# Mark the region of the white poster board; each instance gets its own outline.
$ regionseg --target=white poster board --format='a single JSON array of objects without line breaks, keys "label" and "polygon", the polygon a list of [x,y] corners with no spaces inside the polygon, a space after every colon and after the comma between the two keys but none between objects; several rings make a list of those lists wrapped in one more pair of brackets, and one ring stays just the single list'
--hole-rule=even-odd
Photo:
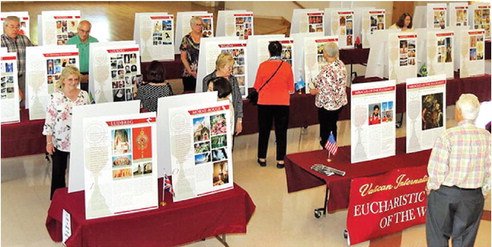
[{"label": "white poster board", "polygon": [[466,3],[449,3],[448,12],[449,10],[449,27],[465,27],[470,25],[469,18],[468,8],[468,4]]},{"label": "white poster board", "polygon": [[176,23],[175,44],[175,54],[180,54],[179,48],[181,44],[183,37],[192,31],[191,29],[190,20],[196,16],[202,18],[203,23],[202,32],[205,37],[214,37],[214,18],[213,13],[208,13],[205,11],[195,11],[191,12],[177,12]]},{"label": "white poster board", "polygon": [[[26,35],[29,39],[30,37],[30,19],[28,11],[16,11],[14,12],[1,12],[0,15],[0,19],[2,23],[4,22],[6,17],[11,16],[17,16],[20,20],[20,27],[19,34]],[[3,29],[3,27],[0,31],[0,34],[4,34]]]},{"label": "white poster board", "polygon": [[460,71],[460,78],[464,78],[473,76],[477,76],[485,74],[485,35],[486,31],[482,29],[480,30],[461,30],[456,38],[459,44],[457,52],[459,53]]},{"label": "white poster board", "polygon": [[428,75],[432,75],[445,74],[447,78],[454,79],[454,64],[453,62],[455,46],[454,37],[455,36],[453,31],[431,31],[427,33],[427,39],[426,43],[427,53],[427,67]]},{"label": "white poster board", "polygon": [[354,163],[376,159],[387,157],[395,155],[396,145],[396,128],[395,124],[396,104],[396,83],[393,79],[388,81],[383,81],[367,83],[352,84],[351,91],[351,162]]},{"label": "white poster board", "polygon": [[248,79],[249,77],[248,85],[253,85],[256,77],[257,70],[260,64],[268,59],[270,56],[268,49],[269,43],[273,41],[278,41],[284,39],[285,35],[281,34],[275,34],[273,35],[254,35],[249,37],[247,41],[248,57],[247,56],[248,66]]},{"label": "white poster board", "polygon": [[216,36],[235,36],[241,39],[248,39],[249,36],[254,35],[254,22],[253,13],[243,10],[235,10],[231,11],[219,11],[218,14],[217,27],[217,31]]},{"label": "white poster board", "polygon": [[447,26],[447,5],[444,3],[431,3],[427,4],[427,28],[430,29],[445,29]]},{"label": "white poster board", "polygon": [[9,123],[20,122],[20,117],[19,94],[18,79],[17,72],[18,74],[17,63],[17,52],[7,52],[7,48],[2,48],[0,51],[0,77],[1,81],[0,90],[1,122],[2,124]]},{"label": "white poster board", "polygon": [[490,19],[490,3],[484,3],[475,3],[474,4],[470,6],[470,12],[471,28],[474,29],[484,29],[485,31],[485,38],[489,40],[490,40],[491,36],[490,27],[491,24]]},{"label": "white poster board", "polygon": [[79,69],[79,57],[78,48],[74,45],[56,46],[53,45],[49,46],[42,46],[26,47],[26,57],[30,59],[26,59],[26,108],[29,108],[29,120],[40,119],[45,119],[46,109],[48,104],[50,95],[57,89],[61,88],[61,81],[59,81],[61,73],[66,66],[73,66]]},{"label": "white poster board", "polygon": [[293,11],[291,25],[290,34],[299,33],[312,33],[317,32],[324,33],[324,12],[317,9],[294,9]]},{"label": "white poster board", "polygon": [[84,118],[93,117],[115,116],[133,114],[138,114],[140,111],[140,103],[139,99],[134,101],[116,102],[74,106],[72,109],[72,119],[70,145],[71,149],[69,167],[68,192],[70,193],[84,190],[84,144],[83,127],[82,123]]},{"label": "white poster board", "polygon": [[158,12],[154,13],[135,13],[134,40],[140,45],[141,51],[141,58],[142,62],[150,62],[154,60],[174,60],[174,16],[163,12]]},{"label": "white poster board", "polygon": [[324,46],[330,43],[339,43],[337,36],[326,36],[321,38],[313,37],[306,37],[304,40],[304,48],[305,46],[304,55],[304,76],[306,85],[305,90],[306,93],[310,93],[310,89],[314,89],[314,80],[321,70],[327,63],[323,55]]},{"label": "white poster board", "polygon": [[290,39],[294,40],[293,47],[293,62],[292,67],[294,80],[298,89],[301,84],[304,87],[300,90],[305,90],[306,84],[304,68],[305,58],[305,52],[304,39],[308,37],[316,37],[321,38],[326,37],[321,33],[296,33],[291,35]]},{"label": "white poster board", "polygon": [[157,160],[156,137],[156,113],[152,113],[86,118],[83,121],[84,145],[85,205],[86,219],[92,219],[131,213],[158,208]]},{"label": "white poster board", "polygon": [[407,33],[398,32],[394,33],[389,33],[389,39],[387,48],[388,52],[388,60],[389,80],[395,80],[399,83],[404,83],[407,78],[412,78],[417,76],[418,67],[417,66],[418,49],[417,40],[417,33]]},{"label": "white poster board", "polygon": [[80,21],[81,15],[79,10],[58,10],[54,11],[42,11],[40,21],[38,18],[38,23],[41,23],[41,30],[38,30],[39,40],[39,45],[65,45],[68,40],[69,39],[77,34],[77,28]]},{"label": "white poster board", "polygon": [[232,128],[230,105],[228,101],[221,101],[216,103],[203,105],[196,105],[188,107],[181,107],[169,109],[169,120],[170,142],[173,177],[174,201],[180,201],[194,198],[231,189],[233,188],[232,138]]},{"label": "white poster board", "polygon": [[[356,28],[354,10],[343,10],[325,9],[325,26],[330,30],[329,35],[334,36],[338,36],[340,48],[353,48],[355,43],[355,28]],[[329,34],[325,30],[325,34]]]},{"label": "white poster board", "polygon": [[406,127],[407,131],[406,146],[406,152],[410,153],[432,148],[436,139],[443,133],[446,128],[446,76],[444,74],[434,76],[415,78],[408,78],[406,85]]},{"label": "white poster board", "polygon": [[217,92],[203,92],[205,93],[187,94],[176,95],[172,97],[162,97],[158,99],[157,118],[157,130],[159,134],[159,138],[157,140],[157,148],[161,154],[158,157],[158,172],[159,178],[163,176],[160,174],[172,174],[171,160],[169,122],[169,109],[180,107],[187,107],[195,105],[206,105],[212,103],[217,102]]},{"label": "white poster board", "polygon": [[386,30],[386,25],[385,21],[386,17],[386,10],[382,9],[373,9],[371,10],[367,10],[363,11],[362,16],[361,24],[362,32],[362,45],[365,49],[370,47],[370,36],[373,35],[374,31],[379,30]]},{"label": "white poster board", "polygon": [[140,52],[139,45],[133,43],[133,41],[124,41],[120,42],[91,43],[90,48],[90,60],[92,61],[89,65],[89,90],[94,97],[96,103],[112,102],[134,100],[136,95],[136,77],[141,74]]}]

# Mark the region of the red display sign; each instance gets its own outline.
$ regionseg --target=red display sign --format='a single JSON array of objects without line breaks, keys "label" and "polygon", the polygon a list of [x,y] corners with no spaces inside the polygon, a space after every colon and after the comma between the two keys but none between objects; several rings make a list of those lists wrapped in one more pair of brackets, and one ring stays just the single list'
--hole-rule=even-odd
[{"label": "red display sign", "polygon": [[351,183],[349,204],[347,220],[347,228],[349,235],[349,240],[351,245],[389,234],[401,231],[412,226],[425,223],[427,198],[425,188],[428,178],[426,166],[420,166],[393,170],[383,175],[369,177],[352,179]]}]

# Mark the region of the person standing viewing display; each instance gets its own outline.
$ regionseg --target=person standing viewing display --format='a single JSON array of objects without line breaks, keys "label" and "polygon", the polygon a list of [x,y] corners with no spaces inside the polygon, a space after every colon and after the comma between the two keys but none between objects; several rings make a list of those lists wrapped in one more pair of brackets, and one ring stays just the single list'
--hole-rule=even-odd
[{"label": "person standing viewing display", "polygon": [[95,43],[99,41],[90,35],[91,28],[91,24],[88,20],[84,20],[79,23],[77,30],[77,35],[71,38],[67,42],[67,44],[75,44],[79,50],[79,62],[80,72],[82,76],[80,81],[81,89],[88,92],[88,86],[89,74],[88,76],[89,68],[89,49],[90,43]]},{"label": "person standing viewing display", "polygon": [[234,120],[235,126],[233,129],[236,135],[240,134],[242,131],[243,105],[243,103],[238,81],[237,81],[236,77],[232,75],[232,72],[234,63],[234,59],[230,53],[222,53],[217,57],[216,64],[216,68],[213,72],[206,76],[203,80],[203,88],[204,93],[209,87],[209,83],[216,78],[222,77],[226,79],[231,84],[232,88],[232,102],[234,109]]},{"label": "person standing viewing display", "polygon": [[390,27],[389,29],[399,29],[403,32],[409,32],[413,31],[413,27],[412,29],[413,23],[412,16],[408,13],[403,13],[399,18],[397,22],[391,26]]},{"label": "person standing viewing display", "polygon": [[46,152],[52,155],[52,176],[50,200],[51,200],[56,189],[66,187],[65,176],[67,165],[68,157],[70,150],[70,136],[72,113],[73,106],[78,105],[86,105],[90,104],[88,92],[78,89],[80,82],[81,75],[78,69],[72,66],[68,66],[63,69],[60,77],[61,89],[56,91],[51,95],[47,106],[45,123],[43,129],[43,133],[46,137]]},{"label": "person standing viewing display", "polygon": [[7,16],[4,21],[3,28],[4,33],[1,36],[1,47],[6,47],[9,52],[17,52],[18,80],[19,88],[21,96],[20,98],[21,100],[20,105],[23,106],[25,101],[23,100],[23,96],[25,93],[25,85],[26,51],[26,47],[33,45],[27,36],[20,34],[20,19],[16,16]]},{"label": "person standing viewing display", "polygon": [[265,167],[267,154],[268,142],[273,121],[275,125],[276,147],[276,152],[277,168],[284,168],[284,157],[286,153],[287,141],[287,132],[289,116],[290,94],[294,92],[294,86],[292,69],[289,63],[282,61],[281,57],[282,45],[277,41],[270,43],[268,47],[269,51],[271,57],[266,61],[260,64],[257,73],[254,87],[258,92],[258,119],[259,129],[257,161],[261,167]]},{"label": "person standing viewing display", "polygon": [[145,77],[145,81],[142,85],[138,87],[137,95],[137,99],[141,99],[142,109],[148,112],[156,112],[158,104],[158,98],[163,97],[170,96],[174,95],[172,89],[169,83],[165,81],[166,75],[165,69],[162,63],[154,60],[150,64],[147,69]]},{"label": "person standing viewing display", "polygon": [[316,95],[315,104],[318,109],[318,117],[320,125],[320,145],[324,148],[331,132],[336,140],[337,138],[337,123],[339,114],[343,106],[348,103],[346,91],[346,87],[347,73],[345,65],[339,58],[339,49],[336,43],[329,43],[323,47],[323,55],[328,64],[324,66],[314,81],[314,89],[310,89],[310,93]]},{"label": "person standing viewing display", "polygon": [[428,194],[426,224],[426,237],[428,246],[448,246],[448,241],[451,237],[453,246],[474,246],[475,241],[484,205],[484,199],[490,187],[491,145],[491,134],[487,131],[474,126],[474,121],[478,116],[480,105],[477,97],[472,94],[462,94],[456,103],[455,112],[455,119],[458,125],[445,131],[443,135],[436,140],[428,164],[428,172],[429,176],[426,189]]},{"label": "person standing viewing display", "polygon": [[192,31],[188,34],[183,37],[180,47],[181,55],[181,60],[184,66],[183,79],[183,83],[184,91],[195,91],[197,74],[199,53],[200,47],[200,41],[202,37],[205,37],[202,31],[203,25],[203,21],[201,17],[195,16],[191,18],[190,23]]}]

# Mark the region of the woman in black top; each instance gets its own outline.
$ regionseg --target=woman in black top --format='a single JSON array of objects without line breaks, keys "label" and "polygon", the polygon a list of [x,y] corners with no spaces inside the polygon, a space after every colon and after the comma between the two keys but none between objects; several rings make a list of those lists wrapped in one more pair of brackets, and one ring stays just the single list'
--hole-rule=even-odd
[{"label": "woman in black top", "polygon": [[145,82],[138,88],[137,95],[137,99],[141,99],[141,108],[148,112],[153,112],[157,111],[157,106],[158,98],[163,97],[170,96],[174,95],[172,89],[168,82],[165,81],[165,71],[164,67],[160,62],[156,61],[152,61],[147,70],[144,78]]},{"label": "woman in black top", "polygon": [[191,18],[190,23],[192,31],[188,34],[183,37],[180,47],[181,55],[181,60],[184,66],[183,81],[184,91],[195,91],[196,85],[196,81],[198,65],[198,61],[200,45],[200,39],[205,36],[202,34],[203,21],[201,17],[196,16]]}]

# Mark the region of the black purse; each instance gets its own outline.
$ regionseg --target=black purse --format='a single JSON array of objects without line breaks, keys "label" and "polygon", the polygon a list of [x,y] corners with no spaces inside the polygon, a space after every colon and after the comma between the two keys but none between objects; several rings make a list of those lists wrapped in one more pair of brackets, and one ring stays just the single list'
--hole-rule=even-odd
[{"label": "black purse", "polygon": [[265,87],[278,71],[282,65],[284,61],[282,60],[281,64],[279,66],[269,79],[264,83],[261,88],[257,91],[253,87],[253,90],[248,94],[246,98],[249,100],[250,104],[255,105],[257,105],[258,101],[259,91],[263,90],[264,85]]}]

